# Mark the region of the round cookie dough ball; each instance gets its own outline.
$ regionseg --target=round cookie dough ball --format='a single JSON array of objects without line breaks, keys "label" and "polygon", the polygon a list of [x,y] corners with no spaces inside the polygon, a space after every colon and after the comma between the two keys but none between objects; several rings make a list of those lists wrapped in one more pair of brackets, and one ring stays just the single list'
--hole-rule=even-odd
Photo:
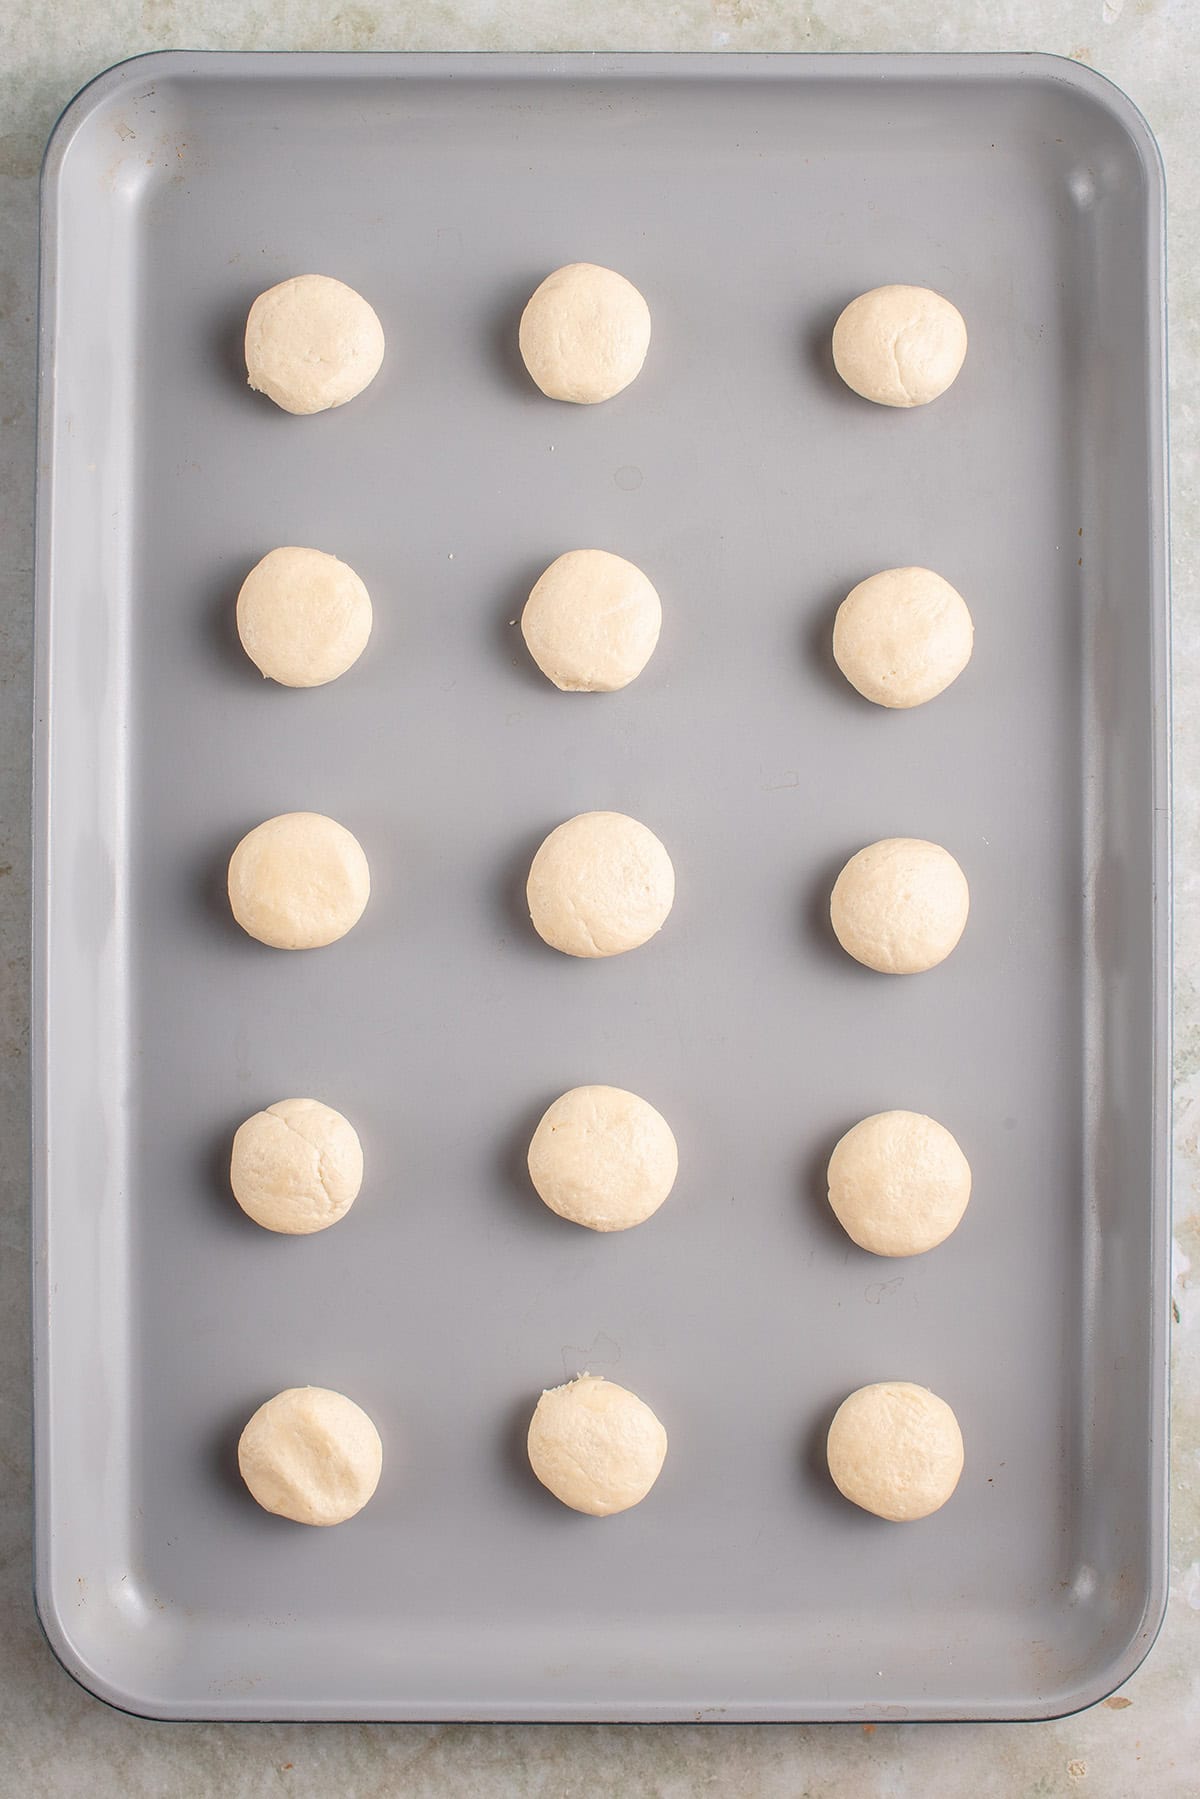
[{"label": "round cookie dough ball", "polygon": [[672,907],[674,896],[674,869],[664,846],[644,824],[615,812],[593,812],[575,816],[552,831],[534,856],[527,884],[527,898],[533,926],[548,945],[579,958],[597,958],[623,953],[642,945],[660,929]]},{"label": "round cookie dough ball", "polygon": [[839,376],[855,392],[874,403],[904,408],[927,404],[951,386],[962,367],[967,347],[967,332],[962,316],[951,302],[930,289],[906,285],[890,285],[874,289],[853,300],[842,312],[833,331],[833,358]]},{"label": "round cookie dough ball", "polygon": [[230,1177],[233,1194],[242,1210],[263,1228],[286,1234],[311,1234],[340,1221],[357,1197],[363,1179],[363,1153],[357,1133],[344,1115],[313,1099],[299,1098],[280,1101],[244,1121],[235,1134],[232,1149]]},{"label": "round cookie dough ball", "polygon": [[574,263],[556,270],[540,284],[525,307],[519,327],[519,349],[531,378],[548,398],[586,404],[601,402],[619,393],[633,381],[643,366],[651,335],[650,311],[643,296],[626,278],[609,269],[588,263]]},{"label": "round cookie dough ball", "polygon": [[889,838],[867,846],[849,860],[834,884],[830,907],[832,925],[842,947],[859,962],[882,973],[908,974],[926,971],[943,961],[959,942],[969,911],[969,892],[964,873],[949,852],[934,843],[910,838]]},{"label": "round cookie dough ball", "polygon": [[657,1480],[667,1453],[667,1433],[651,1409],[631,1391],[586,1372],[566,1384],[543,1393],[534,1412],[528,1432],[528,1454],[534,1474],[565,1506],[593,1516],[606,1516],[629,1509],[643,1499]]},{"label": "round cookie dough ball", "polygon": [[291,414],[308,415],[345,404],[370,385],[384,358],[384,335],[379,319],[367,301],[343,282],[324,275],[306,274],[286,280],[260,294],[250,309],[245,330],[245,356],[249,385]]},{"label": "round cookie dough ball", "polygon": [[559,1216],[597,1231],[623,1230],[647,1220],[670,1194],[678,1171],[677,1145],[668,1124],[652,1106],[635,1094],[614,1087],[594,1085],[573,1089],[556,1100],[544,1114],[529,1145],[528,1164],[533,1185],[545,1204]]},{"label": "round cookie dough ball", "polygon": [[344,1522],[363,1508],[376,1490],[382,1467],[382,1447],[377,1430],[368,1415],[348,1398],[332,1390],[309,1386],[284,1390],[257,1409],[244,1428],[238,1446],[239,1471],[253,1497],[265,1510],[300,1523],[325,1526]]},{"label": "round cookie dough ball", "polygon": [[827,1436],[827,1458],[832,1479],[845,1497],[866,1510],[890,1521],[910,1521],[925,1517],[943,1506],[956,1489],[964,1459],[962,1436],[952,1408],[926,1388],[906,1382],[884,1382],[863,1387],[850,1395],[838,1409]]},{"label": "round cookie dough ball", "polygon": [[627,686],[644,668],[658,642],[662,618],[661,602],[652,583],[632,562],[600,549],[570,551],[558,557],[537,580],[523,611],[521,625],[526,644],[540,670],[562,691],[611,692]]},{"label": "round cookie dough ball", "polygon": [[372,629],[372,608],[367,589],[352,568],[332,555],[312,548],[280,547],[266,554],[247,575],[238,596],[236,614],[239,637],[247,654],[263,675],[291,688],[315,687],[332,681],[349,669],[365,648]]},{"label": "round cookie dough ball", "polygon": [[834,623],[833,648],[838,667],[853,687],[867,699],[888,708],[912,708],[937,696],[955,680],[969,662],[973,645],[973,622],[962,596],[942,576],[917,566],[885,570],[856,585],[840,605]]},{"label": "round cookie dough ball", "polygon": [[344,936],[360,918],[370,894],[370,878],[366,857],[354,836],[340,824],[320,814],[298,811],[271,818],[248,833],[234,850],[228,869],[228,892],[235,919],[250,936],[265,944],[282,949],[307,949],[325,946]]},{"label": "round cookie dough ball", "polygon": [[914,1112],[895,1110],[867,1117],[845,1134],[834,1149],[828,1168],[828,1201],[847,1234],[862,1248],[883,1256],[909,1256],[924,1253],[941,1243],[955,1230],[963,1215],[971,1193],[971,1168],[953,1135],[933,1119]]}]

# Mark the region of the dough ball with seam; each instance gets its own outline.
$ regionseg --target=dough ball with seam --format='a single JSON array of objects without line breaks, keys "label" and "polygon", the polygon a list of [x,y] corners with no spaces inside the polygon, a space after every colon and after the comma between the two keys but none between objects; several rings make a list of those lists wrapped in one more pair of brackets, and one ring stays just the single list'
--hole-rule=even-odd
[{"label": "dough ball with seam", "polygon": [[354,570],[334,556],[316,549],[291,546],[270,550],[247,575],[238,594],[236,613],[239,637],[248,656],[264,676],[291,688],[310,688],[331,682],[349,669],[364,650],[372,629],[372,607],[366,587]]},{"label": "dough ball with seam", "polygon": [[278,1101],[244,1121],[236,1132],[232,1147],[230,1177],[232,1192],[242,1210],[258,1224],[271,1231],[288,1234],[311,1234],[325,1229],[343,1218],[359,1193],[363,1176],[363,1153],[356,1130],[342,1114],[314,1099],[297,1098]]},{"label": "dough ball with seam", "polygon": [[957,377],[967,353],[967,330],[960,312],[948,299],[928,288],[900,284],[882,286],[861,295],[846,305],[833,330],[833,358],[839,376],[855,393],[878,404],[905,409],[929,403],[947,390]]},{"label": "dough ball with seam", "polygon": [[904,1522],[927,1517],[947,1502],[957,1486],[964,1462],[963,1438],[952,1408],[927,1388],[907,1382],[886,1381],[862,1387],[846,1398],[835,1415],[827,1437],[827,1461],[832,1479],[845,1497],[861,1508],[889,1521]]},{"label": "dough ball with seam", "polygon": [[952,855],[938,844],[911,838],[888,838],[869,845],[851,857],[839,875],[831,894],[830,913],[835,934],[845,951],[865,966],[885,974],[909,974],[927,971],[945,959],[959,942],[969,912],[969,891],[964,874]]},{"label": "dough ball with seam", "polygon": [[329,1526],[344,1522],[361,1510],[375,1492],[382,1468],[382,1446],[377,1429],[366,1413],[349,1398],[333,1390],[310,1386],[285,1389],[259,1407],[245,1426],[238,1445],[238,1461],[242,1478],[257,1503],[269,1512],[303,1524]]},{"label": "dough ball with seam", "polygon": [[868,700],[887,708],[904,709],[922,705],[944,691],[967,666],[973,647],[973,623],[964,599],[949,583],[928,568],[904,567],[882,571],[857,584],[839,606],[834,625],[833,648],[836,662],[849,683]]},{"label": "dough ball with seam", "polygon": [[331,276],[307,274],[287,279],[260,294],[250,309],[245,330],[245,356],[249,386],[273,400],[282,410],[295,415],[310,415],[345,404],[369,386],[381,366],[385,348],[382,326],[371,305],[351,287]]},{"label": "dough ball with seam", "polygon": [[955,1230],[964,1213],[971,1194],[971,1169],[953,1134],[933,1119],[911,1111],[895,1110],[868,1116],[846,1133],[836,1145],[828,1166],[828,1203],[850,1238],[862,1248],[885,1257],[923,1254],[943,1242]]},{"label": "dough ball with seam", "polygon": [[608,1516],[628,1509],[645,1498],[660,1474],[667,1451],[667,1432],[648,1405],[627,1389],[587,1372],[566,1384],[542,1393],[530,1423],[527,1441],[530,1464],[537,1479],[567,1507],[594,1516]]},{"label": "dough ball with seam", "polygon": [[519,349],[532,380],[548,398],[583,404],[597,403],[617,395],[635,379],[643,366],[651,335],[650,311],[642,294],[623,275],[592,263],[573,263],[557,269],[543,280],[526,305],[519,326]]},{"label": "dough ball with seam", "polygon": [[559,1216],[597,1231],[620,1231],[644,1222],[661,1206],[672,1190],[679,1166],[676,1140],[664,1118],[647,1101],[632,1093],[612,1086],[594,1085],[575,1088],[560,1096],[545,1112],[529,1145],[528,1164],[532,1184],[545,1204]]},{"label": "dough ball with seam", "polygon": [[228,889],[233,916],[248,934],[266,945],[286,949],[320,948],[342,938],[360,918],[370,895],[370,877],[366,857],[354,836],[339,823],[319,813],[297,812],[272,817],[246,834],[234,850],[228,870]]},{"label": "dough ball with seam", "polygon": [[592,811],[566,821],[549,834],[534,857],[527,883],[527,898],[533,926],[548,945],[578,958],[598,958],[627,952],[647,942],[662,927],[672,907],[675,889],[674,871],[669,855],[657,837],[646,826],[624,814]]},{"label": "dough ball with seam", "polygon": [[653,585],[636,565],[613,553],[596,549],[568,551],[551,563],[533,587],[522,614],[521,625],[527,647],[541,671],[562,691],[611,692],[625,687],[643,670],[658,642],[662,619],[661,601]]}]

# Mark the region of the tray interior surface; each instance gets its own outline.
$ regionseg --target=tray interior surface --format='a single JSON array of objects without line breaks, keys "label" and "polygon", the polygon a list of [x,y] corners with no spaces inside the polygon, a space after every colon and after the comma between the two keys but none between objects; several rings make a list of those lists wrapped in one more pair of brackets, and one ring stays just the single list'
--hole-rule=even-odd
[{"label": "tray interior surface", "polygon": [[[49,161],[41,588],[45,1084],[39,1100],[39,1604],[53,1643],[79,1678],[119,1704],[165,1716],[789,1717],[1049,1715],[1109,1689],[1145,1651],[1162,1603],[1162,982],[1163,766],[1159,196],[1150,138],[1104,84],[1046,59],[207,58],[181,55],[124,65],[76,102]],[[554,823],[591,807],[629,811],[659,833],[677,865],[678,903],[660,938],[632,956],[582,965],[541,946],[522,911],[528,858]],[[552,1218],[522,1175],[531,1127],[557,1092],[589,1080],[634,1088],[665,1112],[681,1144],[677,1191],[648,1226],[603,1239]],[[929,1257],[888,1263],[853,1247],[823,1207],[823,1161],[849,1123],[892,1105],[929,1112],[955,1131],[974,1167],[975,1194],[958,1234]],[[375,1417],[386,1449],[378,1496],[353,1524],[319,1533],[260,1514],[239,1484],[234,1452],[240,1424],[275,1389],[310,1382],[347,1391]],[[532,579],[560,551],[595,544],[633,558],[663,594],[663,640],[641,680],[617,696],[560,696],[528,663],[515,622]],[[240,936],[222,894],[228,852],[252,823],[291,808],[329,812],[357,833],[373,868],[370,909],[343,944],[289,957]],[[977,623],[974,661],[942,699],[909,715],[872,709],[841,681],[826,649],[836,601],[865,574],[903,562],[934,566],[965,593]],[[258,290],[309,268],[341,276],[373,300],[389,338],[383,373],[359,401],[313,420],[290,419],[245,389],[239,331]],[[847,854],[886,834],[944,842],[970,879],[973,914],[958,952],[931,975],[887,980],[852,965],[830,937],[826,895]],[[820,1447],[835,1404],[869,1379],[924,1382],[954,1404],[967,1444],[960,1491],[936,1518],[892,1528],[838,1498]],[[331,549],[360,571],[376,603],[373,642],[346,679],[305,694],[262,683],[236,644],[232,601],[249,565],[284,542]],[[533,1482],[521,1445],[536,1393],[587,1367],[634,1388],[664,1419],[672,1450],[651,1498],[605,1523],[567,1513]],[[359,1125],[368,1179],[346,1223],[311,1239],[279,1240],[241,1218],[225,1185],[229,1137],[244,1115],[290,1093],[323,1097]],[[519,308],[543,273],[571,259],[619,267],[648,295],[655,333],[643,377],[606,407],[555,406],[532,389],[515,353]],[[889,279],[939,287],[962,307],[972,347],[952,392],[913,414],[868,407],[836,382],[827,338],[845,300]]]}]

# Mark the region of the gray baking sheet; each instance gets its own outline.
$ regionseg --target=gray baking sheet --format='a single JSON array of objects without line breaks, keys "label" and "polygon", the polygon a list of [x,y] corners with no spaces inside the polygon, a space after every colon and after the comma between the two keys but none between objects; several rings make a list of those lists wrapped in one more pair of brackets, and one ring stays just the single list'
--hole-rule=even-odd
[{"label": "gray baking sheet", "polygon": [[[238,56],[174,53],[121,64],[71,103],[50,145],[45,180],[38,595],[36,1221],[37,1600],[52,1644],[81,1681],[116,1704],[161,1717],[777,1719],[1051,1716],[1108,1692],[1144,1655],[1164,1606],[1168,975],[1162,184],[1154,141],[1130,102],[1090,71],[1046,57]],[[629,811],[661,835],[677,866],[678,903],[661,937],[631,956],[584,965],[540,944],[522,906],[528,858],[553,824],[591,807]],[[603,1239],[552,1217],[522,1174],[529,1131],[558,1091],[593,1080],[631,1087],[664,1111],[681,1144],[677,1191],[644,1228]],[[929,1111],[956,1132],[975,1169],[974,1199],[956,1236],[922,1259],[884,1262],[853,1247],[826,1215],[821,1174],[832,1141],[861,1115],[893,1106]],[[310,1382],[347,1391],[378,1421],[386,1452],[378,1495],[351,1525],[318,1533],[260,1513],[235,1473],[240,1424],[275,1389]],[[614,696],[562,696],[532,669],[514,621],[534,576],[562,550],[596,544],[635,560],[662,592],[663,639],[642,678]],[[226,858],[247,827],[283,809],[327,811],[359,835],[374,872],[369,911],[341,945],[288,957],[241,936],[222,896]],[[908,715],[869,707],[836,675],[827,646],[836,601],[865,574],[904,562],[934,566],[966,595],[977,624],[975,659],[945,697]],[[337,274],[372,299],[389,339],[384,371],[360,400],[314,419],[291,419],[245,388],[240,328],[258,290],[307,269]],[[953,1503],[924,1523],[890,1527],[842,1502],[823,1471],[823,1430],[852,1387],[890,1376],[930,1384],[960,1417],[967,1465]],[[879,978],[841,955],[826,924],[832,876],[855,848],[892,833],[942,841],[968,873],[973,913],[959,950],[927,976]],[[351,562],[374,596],[376,631],[360,664],[330,688],[296,693],[262,682],[236,645],[232,602],[250,564],[283,543],[314,544]],[[539,1390],[586,1368],[633,1387],[668,1426],[666,1471],[642,1507],[599,1524],[560,1508],[529,1475],[522,1433]],[[226,1190],[229,1137],[249,1111],[292,1093],[320,1096],[358,1124],[368,1177],[349,1219],[314,1239],[280,1240],[243,1219]],[[655,334],[642,377],[601,408],[551,404],[525,378],[515,347],[520,306],[547,270],[580,258],[620,268],[649,298]],[[954,389],[912,414],[868,406],[838,384],[827,351],[833,318],[854,293],[889,280],[933,285],[961,306],[972,345]]]}]

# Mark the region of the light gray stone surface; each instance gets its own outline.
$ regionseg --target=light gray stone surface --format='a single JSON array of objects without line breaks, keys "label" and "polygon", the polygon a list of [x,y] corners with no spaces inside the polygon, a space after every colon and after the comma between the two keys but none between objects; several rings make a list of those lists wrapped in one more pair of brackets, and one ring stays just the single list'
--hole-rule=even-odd
[{"label": "light gray stone surface", "polygon": [[[710,1792],[750,1799],[937,1799],[941,1796],[1086,1794],[1091,1799],[1189,1799],[1200,1791],[1200,968],[1200,621],[1195,593],[1200,515],[1196,396],[1200,370],[1200,4],[1184,0],[519,0],[222,0],[0,0],[0,512],[4,549],[0,572],[0,1362],[0,1794],[117,1796],[289,1794],[299,1796],[568,1795],[675,1798]],[[60,1669],[41,1638],[30,1600],[27,1151],[29,858],[27,843],[37,175],[43,145],[61,105],[96,71],[129,55],[161,47],[311,49],[1046,50],[1079,58],[1112,77],[1142,106],[1164,150],[1169,184],[1175,664],[1177,1003],[1172,1578],[1167,1624],[1149,1659],[1121,1693],[1075,1718],[1039,1725],[604,1728],[154,1724],[119,1715],[87,1696]]]}]

